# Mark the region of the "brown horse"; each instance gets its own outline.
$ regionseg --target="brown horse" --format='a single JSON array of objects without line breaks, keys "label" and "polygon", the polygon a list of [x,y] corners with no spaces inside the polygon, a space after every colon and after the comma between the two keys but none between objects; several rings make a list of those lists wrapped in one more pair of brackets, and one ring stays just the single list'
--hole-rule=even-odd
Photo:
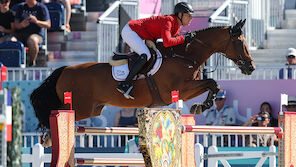
[{"label": "brown horse", "polygon": [[[223,53],[228,58],[232,60],[240,69],[243,74],[250,75],[255,68],[244,37],[241,29],[246,21],[239,21],[236,25],[232,26],[213,27],[197,31],[197,37],[190,43],[168,48],[158,47],[163,56],[163,62],[161,68],[153,77],[158,88],[161,99],[167,105],[171,103],[171,91],[175,90],[179,90],[180,98],[186,101],[195,97],[209,90],[207,99],[201,106],[202,111],[209,108],[213,105],[213,100],[219,89],[218,85],[213,79],[197,80],[199,79],[196,75],[200,69],[200,65],[204,64],[207,59],[214,53],[218,52]],[[49,118],[51,110],[70,108],[63,104],[63,93],[69,91],[73,93],[73,108],[75,111],[76,120],[79,120],[100,115],[104,106],[109,105],[121,107],[145,107],[153,105],[153,99],[149,90],[147,83],[144,79],[137,80],[134,84],[133,92],[135,100],[127,99],[120,93],[116,89],[118,82],[113,79],[111,72],[111,66],[107,63],[89,63],[85,64],[63,67],[56,70],[45,80],[39,88],[35,89],[31,95],[31,101],[37,117],[39,121],[39,128],[44,130],[49,128]]]}]

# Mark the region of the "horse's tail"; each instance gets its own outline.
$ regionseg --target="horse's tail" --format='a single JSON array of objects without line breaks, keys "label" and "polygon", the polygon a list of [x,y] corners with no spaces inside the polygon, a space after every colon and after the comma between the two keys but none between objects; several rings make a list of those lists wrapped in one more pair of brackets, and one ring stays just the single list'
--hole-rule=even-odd
[{"label": "horse's tail", "polygon": [[49,121],[49,117],[51,113],[51,110],[58,109],[62,104],[62,103],[58,97],[56,90],[56,83],[62,72],[66,66],[64,66],[55,70],[49,77],[45,79],[41,85],[33,91],[30,97],[31,103],[34,109],[36,117],[38,118],[39,122],[37,129],[41,129],[43,131],[50,128]]}]

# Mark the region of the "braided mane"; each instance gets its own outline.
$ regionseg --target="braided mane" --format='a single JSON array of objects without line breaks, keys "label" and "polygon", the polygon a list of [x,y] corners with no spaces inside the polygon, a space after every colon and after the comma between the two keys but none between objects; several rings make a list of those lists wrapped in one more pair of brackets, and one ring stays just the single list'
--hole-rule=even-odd
[{"label": "braided mane", "polygon": [[207,30],[218,29],[226,28],[228,26],[216,26],[212,27],[209,27],[202,29],[194,31],[196,33],[200,33]]}]

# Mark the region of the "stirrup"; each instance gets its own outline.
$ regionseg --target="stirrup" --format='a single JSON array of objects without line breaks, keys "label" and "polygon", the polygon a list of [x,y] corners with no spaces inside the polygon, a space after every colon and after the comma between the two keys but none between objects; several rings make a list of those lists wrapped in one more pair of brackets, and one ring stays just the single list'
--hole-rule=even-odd
[{"label": "stirrup", "polygon": [[119,92],[123,94],[125,98],[129,99],[133,99],[134,101],[134,98],[132,94],[131,93],[132,88],[133,90],[133,86],[130,86],[126,91],[124,88],[122,89],[119,88],[120,86],[116,88]]},{"label": "stirrup", "polygon": [[131,87],[123,94],[125,98],[134,100],[134,98],[130,93],[133,88],[133,86],[129,86]]}]

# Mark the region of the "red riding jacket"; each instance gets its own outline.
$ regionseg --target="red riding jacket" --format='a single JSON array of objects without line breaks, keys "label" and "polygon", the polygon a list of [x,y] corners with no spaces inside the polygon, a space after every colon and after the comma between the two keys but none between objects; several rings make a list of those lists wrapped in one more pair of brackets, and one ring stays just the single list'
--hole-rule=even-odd
[{"label": "red riding jacket", "polygon": [[179,36],[179,31],[180,33],[181,26],[178,25],[177,17],[173,15],[165,15],[163,16],[153,16],[149,18],[134,20],[129,21],[128,23],[131,29],[137,33],[142,39],[156,41],[156,39],[161,38],[163,39],[163,45],[166,47],[174,46],[180,44],[184,43],[184,38],[183,36]]}]

